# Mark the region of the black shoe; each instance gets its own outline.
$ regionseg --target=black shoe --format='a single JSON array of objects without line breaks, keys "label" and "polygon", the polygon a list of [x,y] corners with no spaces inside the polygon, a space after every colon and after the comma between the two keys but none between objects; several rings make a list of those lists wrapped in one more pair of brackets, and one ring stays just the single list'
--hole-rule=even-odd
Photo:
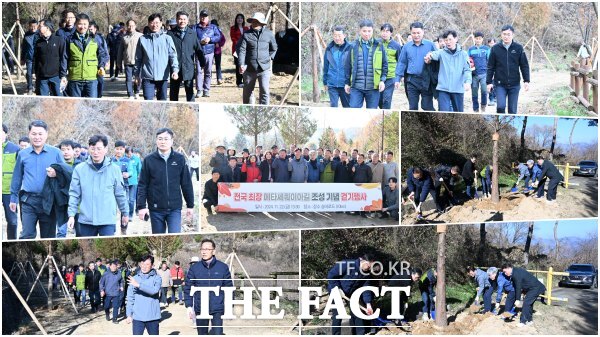
[{"label": "black shoe", "polygon": [[115,324],[119,324],[117,320],[113,320],[112,323]]},{"label": "black shoe", "polygon": [[389,214],[385,212],[378,218],[380,219],[384,219],[389,218]]},{"label": "black shoe", "polygon": [[106,316],[106,320],[109,321],[111,320],[110,317],[109,313],[106,313],[105,316]]},{"label": "black shoe", "polygon": [[363,218],[367,218],[367,217],[366,213],[362,213],[359,215]]}]

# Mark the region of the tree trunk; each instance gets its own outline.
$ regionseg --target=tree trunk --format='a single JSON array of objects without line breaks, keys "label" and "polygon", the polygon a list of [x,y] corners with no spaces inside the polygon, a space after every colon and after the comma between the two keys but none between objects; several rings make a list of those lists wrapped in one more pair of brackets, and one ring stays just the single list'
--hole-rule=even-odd
[{"label": "tree trunk", "polygon": [[481,222],[480,227],[480,238],[479,247],[478,251],[477,262],[479,266],[483,266],[487,265],[485,260],[486,246],[486,224]]},{"label": "tree trunk", "polygon": [[107,34],[104,36],[108,36],[108,33],[110,33],[110,24],[111,26],[110,13],[109,2],[105,2],[106,7],[107,19],[107,24],[106,28],[107,30]]},{"label": "tree trunk", "polygon": [[[21,45],[24,37],[22,34],[19,10],[19,4],[15,2],[16,12],[16,19],[18,23],[19,26],[17,30],[17,55],[16,55],[18,60],[14,61],[19,64],[20,64],[22,55],[21,56],[21,52],[22,46]],[[21,76],[23,75],[20,67],[17,67],[17,80],[21,80]]]},{"label": "tree trunk", "polygon": [[554,121],[553,130],[553,134],[551,146],[550,151],[550,160],[553,160],[554,150],[556,142],[557,134],[557,130],[558,118],[555,118]]},{"label": "tree trunk", "polygon": [[524,254],[524,267],[526,268],[529,262],[529,253],[532,237],[533,236],[534,224],[535,223],[531,222],[529,224],[527,237],[525,245]]},{"label": "tree trunk", "polygon": [[52,242],[48,242],[48,257],[47,255],[48,263],[48,273],[49,275],[47,287],[48,297],[47,301],[48,309],[51,310],[53,309],[53,279],[54,269],[53,264],[50,258],[52,255]]},{"label": "tree trunk", "polygon": [[[290,19],[291,21],[290,13],[291,15],[291,4],[290,2],[286,2],[286,9],[285,13],[286,17]],[[284,20],[285,24],[285,26],[286,32],[288,28],[289,30],[289,24],[288,20]]]},{"label": "tree trunk", "polygon": [[440,327],[445,327],[448,325],[446,308],[446,290],[445,267],[445,260],[446,256],[445,249],[446,241],[445,234],[445,224],[442,230],[438,224],[438,230],[437,267],[436,301],[435,307],[436,311],[435,324]]},{"label": "tree trunk", "polygon": [[492,176],[492,202],[497,204],[500,200],[498,181],[498,156],[499,148],[498,150],[499,132],[498,134],[499,126],[499,117],[496,117],[495,126],[495,132],[493,136],[493,146],[492,165],[493,169]]},{"label": "tree trunk", "polygon": [[[276,16],[275,15],[275,10],[271,11],[270,25],[270,29],[274,34],[276,31],[276,25],[275,20]],[[269,3],[270,7],[271,8],[276,4],[273,2],[272,2]],[[269,18],[266,19],[269,20]]]},{"label": "tree trunk", "polygon": [[523,120],[523,124],[521,132],[520,146],[519,153],[519,157],[520,161],[524,162],[526,159],[524,154],[525,150],[525,137],[527,122],[528,118],[526,115]]},{"label": "tree trunk", "polygon": [[572,139],[574,130],[576,125],[579,120],[578,118],[575,118],[573,122],[569,137],[569,152],[573,151],[572,150]]},{"label": "tree trunk", "polygon": [[559,251],[560,247],[559,243],[559,239],[557,235],[557,233],[558,221],[555,221],[554,228],[554,232],[553,230],[554,235],[555,245],[555,260],[557,261],[560,255]]},{"label": "tree trunk", "polygon": [[[314,104],[320,102],[319,78],[318,63],[319,61],[318,48],[317,44],[319,43],[318,40],[317,33],[314,28],[312,34],[311,33],[312,39],[312,46],[313,44],[312,53],[312,72],[313,92],[312,96]],[[311,13],[314,19],[314,8],[315,4],[311,4]]]}]

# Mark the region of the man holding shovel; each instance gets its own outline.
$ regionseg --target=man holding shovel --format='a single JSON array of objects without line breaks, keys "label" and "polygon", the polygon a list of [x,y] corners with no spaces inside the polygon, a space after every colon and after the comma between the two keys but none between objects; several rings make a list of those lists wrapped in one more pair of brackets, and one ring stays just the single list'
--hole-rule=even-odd
[{"label": "man holding shovel", "polygon": [[478,197],[477,192],[477,181],[476,179],[478,171],[475,165],[477,161],[477,154],[471,155],[469,160],[465,163],[463,167],[462,176],[465,182],[466,188],[466,194],[469,199],[474,199],[472,198]]},{"label": "man holding shovel", "polygon": [[[533,324],[533,305],[539,296],[545,292],[546,288],[535,276],[524,269],[514,267],[509,262],[501,268],[506,276],[511,277],[517,299],[514,304],[517,308],[522,305],[522,310],[518,327],[521,327]],[[522,292],[526,294],[523,301],[519,300]]]},{"label": "man holding shovel", "polygon": [[[474,301],[474,305],[478,307],[480,306],[480,299],[483,294],[484,304],[484,309],[483,313],[491,311],[491,296],[493,289],[490,281],[490,277],[487,273],[480,269],[468,266],[467,271],[468,276],[472,278],[476,281],[477,285],[477,293]],[[495,272],[497,273],[497,268],[491,267],[490,270],[492,273]],[[495,270],[491,269],[494,268]]]},{"label": "man holding shovel", "polygon": [[430,193],[439,211],[443,210],[438,207],[436,192],[433,188],[433,181],[430,173],[427,171],[418,167],[413,167],[408,170],[407,175],[407,183],[410,193],[408,198],[413,204],[415,208],[417,221],[423,219],[421,208],[422,204]]},{"label": "man holding shovel", "polygon": [[541,156],[537,158],[538,164],[541,168],[539,187],[537,183],[534,183],[534,187],[538,187],[537,198],[540,199],[544,196],[544,185],[547,179],[549,179],[547,195],[547,202],[551,204],[555,202],[557,193],[557,188],[559,183],[564,180],[563,176],[552,162],[546,160]]},{"label": "man holding shovel", "polygon": [[[342,298],[347,298],[351,297],[353,292],[363,287],[370,286],[371,267],[373,267],[375,260],[373,256],[367,253],[355,260],[348,260],[338,261],[329,271],[327,276],[328,282],[328,292],[338,291],[342,293]],[[368,330],[364,327],[369,325],[369,321],[361,319],[351,312],[350,324],[353,335],[365,335]],[[366,314],[369,315],[373,314],[373,310],[371,304],[373,297],[373,293],[368,291],[364,291],[361,297],[363,305],[366,309]],[[338,313],[335,309],[332,316],[332,335],[341,335],[341,319],[337,319]]]},{"label": "man holding shovel", "polygon": [[[454,187],[460,180],[460,169],[457,165],[452,167],[444,165],[440,165],[434,168],[434,174],[433,180],[435,191],[437,197],[436,208],[443,211],[449,206],[458,204],[458,202],[454,196]],[[445,192],[444,198],[442,198],[441,189],[444,186]]]}]

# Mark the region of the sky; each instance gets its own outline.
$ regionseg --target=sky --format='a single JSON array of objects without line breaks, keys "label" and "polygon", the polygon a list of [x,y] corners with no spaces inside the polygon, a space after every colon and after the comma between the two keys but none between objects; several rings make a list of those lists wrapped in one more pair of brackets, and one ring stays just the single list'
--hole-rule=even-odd
[{"label": "sky", "polygon": [[[336,129],[341,129],[361,127],[367,124],[370,119],[376,115],[382,114],[380,110],[365,110],[325,108],[309,108],[312,118],[316,120],[318,129],[330,126]],[[200,112],[200,125],[202,141],[204,143],[209,139],[217,138],[221,139],[224,134],[230,135],[226,139],[233,139],[238,132],[237,128],[233,123],[229,115],[223,111],[223,105],[214,104],[201,105]],[[214,126],[219,124],[219,129]]]},{"label": "sky", "polygon": [[[573,135],[573,143],[597,143],[599,130],[598,127],[592,127],[588,126],[588,119],[581,119],[576,125]],[[557,132],[557,143],[562,144],[569,144],[569,136],[575,118],[559,118]],[[532,125],[548,126],[553,127],[554,121],[554,117],[538,117],[528,116],[527,126],[528,130]],[[521,131],[522,125],[523,117],[517,117],[513,122],[519,136]]]},{"label": "sky", "polygon": [[[559,220],[557,232],[559,238],[568,237],[573,237],[584,238],[589,237],[589,233],[598,233],[598,219],[582,219],[580,220]],[[553,239],[554,237],[553,230],[555,221],[536,221],[534,227],[534,236],[538,239]]]}]

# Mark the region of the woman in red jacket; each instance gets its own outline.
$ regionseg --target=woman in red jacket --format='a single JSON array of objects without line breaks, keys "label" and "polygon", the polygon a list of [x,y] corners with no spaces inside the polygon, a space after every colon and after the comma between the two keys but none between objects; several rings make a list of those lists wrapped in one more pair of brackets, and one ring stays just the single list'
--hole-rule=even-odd
[{"label": "woman in red jacket", "polygon": [[249,26],[245,26],[245,16],[242,14],[237,14],[234,21],[234,25],[230,29],[230,37],[232,41],[232,55],[234,55],[234,61],[236,68],[236,85],[241,88],[243,85],[243,77],[240,71],[239,64],[236,51],[236,47],[239,40],[245,31],[249,30]]},{"label": "woman in red jacket", "polygon": [[250,164],[248,165],[247,166],[246,161],[243,162],[241,172],[246,173],[247,179],[246,177],[246,182],[260,182],[261,180],[261,173],[259,168],[256,163],[257,163],[257,159],[256,155],[252,155],[251,157],[250,155]]}]

